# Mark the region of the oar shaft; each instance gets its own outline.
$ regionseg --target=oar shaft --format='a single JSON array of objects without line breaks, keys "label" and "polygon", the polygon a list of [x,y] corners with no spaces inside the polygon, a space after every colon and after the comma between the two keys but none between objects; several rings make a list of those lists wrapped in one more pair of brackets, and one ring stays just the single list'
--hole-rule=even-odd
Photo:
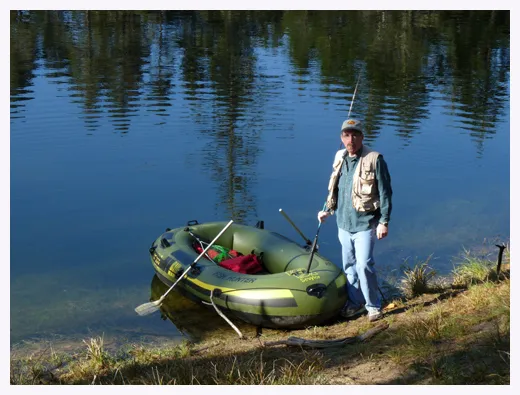
[{"label": "oar shaft", "polygon": [[[316,234],[314,240],[312,244],[310,257],[307,269],[307,273],[309,273],[313,258],[314,254],[316,251],[316,247],[319,233],[321,226],[321,222],[319,222],[319,223]],[[323,206],[322,211],[325,211],[327,208],[327,203],[326,200]]]},{"label": "oar shaft", "polygon": [[301,236],[306,242],[309,245],[311,245],[311,241],[305,237],[305,236],[300,230],[288,216],[283,210],[284,209],[280,208],[279,211],[287,220],[295,229]]},{"label": "oar shaft", "polygon": [[166,296],[177,284],[192,268],[207,252],[209,249],[219,238],[231,225],[234,222],[231,219],[228,223],[219,233],[206,247],[190,265],[181,275],[175,282],[166,292],[161,298],[162,301]]},{"label": "oar shaft", "polygon": [[312,244],[311,251],[311,252],[307,269],[307,273],[311,272],[310,271],[311,266],[314,254],[315,254],[318,237],[321,226],[321,221],[318,227],[316,235]]}]

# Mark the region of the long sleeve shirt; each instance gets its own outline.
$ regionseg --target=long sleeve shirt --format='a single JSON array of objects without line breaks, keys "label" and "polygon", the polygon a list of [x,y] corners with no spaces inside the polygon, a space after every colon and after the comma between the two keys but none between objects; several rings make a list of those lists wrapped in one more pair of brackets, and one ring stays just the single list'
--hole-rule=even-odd
[{"label": "long sleeve shirt", "polygon": [[354,232],[365,231],[376,227],[379,222],[389,222],[392,209],[392,196],[391,179],[387,165],[382,155],[379,155],[376,162],[376,179],[380,202],[380,208],[371,212],[357,212],[353,206],[351,198],[354,172],[359,160],[359,156],[351,157],[347,154],[343,163],[338,185],[338,203],[336,212],[337,218],[337,224],[339,228],[352,233]]}]

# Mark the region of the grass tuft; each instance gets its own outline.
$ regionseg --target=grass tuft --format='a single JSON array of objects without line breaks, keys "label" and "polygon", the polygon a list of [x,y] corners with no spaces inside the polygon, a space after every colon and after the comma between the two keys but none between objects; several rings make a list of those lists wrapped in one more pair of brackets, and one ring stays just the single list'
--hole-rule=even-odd
[{"label": "grass tuft", "polygon": [[[82,341],[87,349],[67,357],[58,353],[51,347],[25,357],[11,357],[10,384],[33,384],[216,385],[277,385],[350,384],[354,383],[383,384],[510,384],[510,275],[499,278],[493,277],[494,262],[464,250],[465,259],[458,267],[458,273],[468,287],[461,291],[437,293],[444,285],[440,286],[429,264],[431,257],[412,268],[406,266],[401,284],[410,298],[393,299],[383,319],[389,324],[389,328],[369,341],[317,351],[294,347],[264,347],[262,340],[241,342],[232,334],[219,332],[203,343],[184,342],[176,345],[151,348],[132,343],[112,356],[105,348],[103,336]],[[374,326],[363,317],[355,320],[324,326],[314,326],[294,331],[294,335],[312,339],[334,339],[366,332]],[[263,340],[279,340],[288,336],[289,331],[265,329],[262,333]]]},{"label": "grass tuft", "polygon": [[412,298],[427,293],[438,292],[442,287],[435,283],[433,280],[437,273],[437,272],[428,265],[433,255],[430,255],[425,262],[419,263],[412,267],[408,266],[406,259],[402,266],[404,278],[401,281],[400,287],[405,297]]},{"label": "grass tuft", "polygon": [[452,272],[453,274],[453,287],[460,288],[466,288],[473,284],[482,283],[493,279],[493,273],[495,273],[495,264],[486,257],[474,254],[469,250],[464,248],[462,253],[461,260],[455,267]]},{"label": "grass tuft", "polygon": [[87,341],[88,340],[83,340],[83,342],[86,346],[86,359],[92,362],[94,368],[103,369],[111,365],[112,359],[109,353],[105,349],[104,344],[104,340],[102,336],[99,337],[91,338]]}]

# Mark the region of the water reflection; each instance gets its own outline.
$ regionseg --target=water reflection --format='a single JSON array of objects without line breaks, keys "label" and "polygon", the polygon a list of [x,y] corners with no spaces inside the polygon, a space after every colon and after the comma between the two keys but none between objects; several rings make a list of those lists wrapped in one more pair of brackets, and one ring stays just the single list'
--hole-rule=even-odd
[{"label": "water reflection", "polygon": [[[129,132],[143,95],[152,112],[165,117],[174,97],[175,78],[179,79],[185,96],[195,99],[191,104],[198,107],[211,104],[219,114],[229,118],[221,123],[234,124],[257,98],[255,80],[257,73],[256,51],[261,48],[287,46],[297,84],[305,86],[316,72],[324,81],[335,80],[339,90],[351,91],[355,78],[362,68],[364,89],[360,93],[359,115],[365,119],[373,138],[377,138],[377,130],[386,124],[396,125],[399,136],[409,142],[421,120],[429,116],[426,106],[433,100],[429,92],[434,88],[442,90],[464,121],[460,126],[471,131],[481,131],[483,122],[489,131],[503,112],[506,101],[509,67],[509,12],[489,11],[448,12],[436,11],[338,11],[332,12],[282,11],[162,12],[93,11],[41,11],[21,12],[11,11],[11,87],[12,115],[20,116],[16,105],[33,79],[38,60],[42,59],[54,83],[72,83],[74,101],[82,105],[90,131],[97,126],[91,113],[105,101],[104,114],[112,123],[116,131]],[[344,99],[339,95],[328,98]]]},{"label": "water reflection", "polygon": [[[214,88],[215,97],[211,113],[210,130],[204,131],[212,136],[211,142],[203,151],[204,155],[203,166],[210,174],[217,188],[220,203],[216,206],[216,212],[225,211],[230,217],[242,222],[248,217],[256,217],[256,203],[252,188],[255,181],[255,168],[258,152],[256,141],[258,137],[258,130],[248,127],[252,113],[258,118],[259,113],[258,108],[264,103],[255,100],[255,71],[256,59],[253,53],[251,38],[247,33],[251,28],[246,20],[231,18],[227,13],[224,23],[215,25],[213,29],[205,31],[200,39],[204,42],[211,43],[205,65],[208,69],[208,76]],[[195,46],[188,46],[183,48],[188,57]],[[195,41],[199,37],[195,33]]]},{"label": "water reflection", "polygon": [[[183,335],[195,340],[203,340],[212,333],[216,331],[232,331],[232,329],[217,313],[211,306],[206,306],[193,301],[181,293],[181,288],[175,288],[166,297],[160,307],[161,319],[165,320],[169,319]],[[159,299],[169,288],[165,286],[155,274],[151,283],[151,301]],[[240,328],[253,328],[249,325],[239,320],[235,320],[234,324]]]},{"label": "water reflection", "polygon": [[10,84],[11,106],[11,118],[14,119],[24,118],[22,112],[24,111],[25,101],[33,99],[33,90],[27,89],[33,85],[34,72],[37,68],[37,60],[38,56],[36,46],[37,33],[30,21],[30,16],[26,13],[11,13],[10,57]]},{"label": "water reflection", "polygon": [[[291,204],[299,224],[307,235],[314,231],[315,211],[322,203],[331,152],[339,141],[329,136],[347,113],[358,77],[362,76],[351,115],[365,120],[366,142],[387,153],[397,196],[393,234],[377,251],[396,267],[407,253],[448,254],[490,232],[509,230],[509,167],[502,171],[507,158],[510,56],[509,11],[14,11],[10,12],[10,96],[12,167],[12,248],[28,252],[11,260],[16,277],[61,270],[80,244],[94,257],[106,255],[115,230],[122,235],[113,262],[146,253],[146,241],[163,222],[186,216],[202,220],[228,218],[251,224],[262,218],[277,227],[277,208]],[[181,321],[217,316],[195,306],[180,306],[189,312]],[[323,230],[323,246],[337,244],[332,225]],[[131,277],[150,270],[136,264],[125,272]],[[28,246],[23,233],[28,230],[42,236]],[[164,316],[178,320],[175,306]],[[486,169],[477,159],[489,153]],[[120,273],[107,263],[107,273]],[[61,324],[49,315],[50,326]],[[440,147],[443,138],[454,143]],[[36,327],[28,320],[22,327]],[[80,223],[77,233],[69,230]],[[405,148],[406,155],[395,154]]]},{"label": "water reflection", "polygon": [[412,143],[426,119],[436,118],[436,109],[453,118],[452,125],[442,133],[458,133],[460,129],[474,142],[477,159],[483,155],[486,139],[493,138],[498,124],[508,117],[510,48],[509,11],[195,11],[191,12],[113,11],[10,11],[10,76],[11,124],[25,121],[30,115],[25,112],[26,105],[34,98],[35,80],[61,86],[69,102],[79,110],[62,116],[82,118],[87,135],[107,130],[121,134],[141,132],[152,117],[151,124],[175,128],[178,118],[190,120],[194,126],[190,131],[203,141],[201,168],[210,175],[218,201],[214,211],[239,221],[256,218],[257,202],[254,192],[258,159],[263,146],[256,143],[267,133],[280,139],[295,139],[295,118],[300,104],[320,102],[344,109],[348,108],[358,76],[361,81],[352,115],[364,120],[368,145],[379,140],[382,128],[391,128],[404,147]]}]

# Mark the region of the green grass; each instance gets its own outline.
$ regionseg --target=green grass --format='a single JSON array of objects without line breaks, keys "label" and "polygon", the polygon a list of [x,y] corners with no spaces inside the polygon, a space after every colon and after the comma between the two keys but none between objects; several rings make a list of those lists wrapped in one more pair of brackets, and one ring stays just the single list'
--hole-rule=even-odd
[{"label": "green grass", "polygon": [[389,328],[368,341],[335,348],[317,350],[294,347],[263,347],[261,342],[284,339],[292,335],[315,340],[337,339],[360,334],[375,326],[363,317],[353,321],[333,323],[327,326],[315,326],[297,331],[265,330],[258,340],[253,333],[245,333],[247,340],[238,340],[232,329],[219,331],[199,343],[184,342],[178,345],[151,348],[136,344],[128,344],[112,354],[106,350],[103,337],[95,337],[84,340],[82,350],[71,354],[57,353],[51,346],[24,356],[11,356],[10,384],[80,384],[227,385],[231,384],[248,385],[369,384],[510,384],[510,290],[509,269],[505,265],[503,277],[493,276],[494,264],[465,250],[463,257],[457,265],[454,274],[465,273],[465,287],[456,289],[444,285],[440,287],[429,264],[430,258],[406,270],[402,283],[410,296],[394,301],[384,314]]},{"label": "green grass", "polygon": [[[471,284],[482,283],[491,280],[496,280],[497,274],[496,269],[497,263],[490,257],[490,253],[484,254],[480,253],[478,254],[464,248],[462,254],[453,270],[453,287],[469,287]],[[502,263],[504,267],[509,264],[510,258],[509,247],[506,247]]]},{"label": "green grass", "polygon": [[409,299],[427,293],[439,292],[445,287],[438,282],[435,282],[434,279],[437,273],[430,265],[429,263],[432,257],[432,254],[423,262],[416,263],[412,268],[408,265],[407,260],[402,264],[403,276],[401,280],[400,287],[405,297]]}]

